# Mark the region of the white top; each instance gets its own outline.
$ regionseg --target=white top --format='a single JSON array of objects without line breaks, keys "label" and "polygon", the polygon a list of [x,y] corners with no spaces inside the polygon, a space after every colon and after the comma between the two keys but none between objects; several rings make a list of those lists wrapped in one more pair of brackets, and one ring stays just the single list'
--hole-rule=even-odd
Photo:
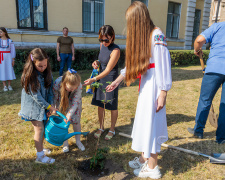
[{"label": "white top", "polygon": [[[153,33],[152,44],[153,45],[151,51],[152,56],[149,61],[151,63],[155,63],[155,71],[157,74],[156,78],[156,82],[160,90],[164,90],[166,91],[170,90],[172,85],[171,66],[170,54],[167,48],[166,38],[165,37],[161,30],[157,28],[158,29],[155,29]],[[126,73],[126,67],[119,72],[125,77]]]},{"label": "white top", "polygon": [[12,58],[15,58],[16,56],[16,52],[14,44],[12,40],[11,39],[5,40],[0,39],[0,51],[8,51],[12,52],[10,53]]}]

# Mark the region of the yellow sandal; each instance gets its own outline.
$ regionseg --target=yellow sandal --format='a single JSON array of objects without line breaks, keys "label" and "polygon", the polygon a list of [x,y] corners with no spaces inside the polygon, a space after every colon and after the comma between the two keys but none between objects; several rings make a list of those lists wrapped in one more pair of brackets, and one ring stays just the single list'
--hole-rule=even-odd
[{"label": "yellow sandal", "polygon": [[[98,139],[99,137],[100,139],[101,134],[105,131],[103,129],[98,129],[97,132],[94,133],[94,137]],[[96,133],[100,130],[102,132],[100,133]]]},{"label": "yellow sandal", "polygon": [[115,137],[115,129],[113,133],[113,131],[109,131],[109,133],[112,133],[112,135],[108,135],[108,133],[105,137],[105,140],[111,140],[114,135]]}]

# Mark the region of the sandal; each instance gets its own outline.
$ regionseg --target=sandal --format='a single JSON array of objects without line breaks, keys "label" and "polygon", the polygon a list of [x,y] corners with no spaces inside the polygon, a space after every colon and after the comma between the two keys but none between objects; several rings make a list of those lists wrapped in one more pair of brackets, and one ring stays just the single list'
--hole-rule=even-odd
[{"label": "sandal", "polygon": [[85,151],[85,148],[83,144],[79,141],[80,142],[76,142],[77,147],[82,151]]},{"label": "sandal", "polygon": [[[94,137],[98,139],[99,137],[100,139],[101,134],[105,131],[103,129],[98,129],[96,133],[95,134],[94,132]],[[97,133],[99,130],[101,131],[101,133]]]},{"label": "sandal", "polygon": [[63,149],[64,154],[65,153],[69,152],[69,146],[64,146]]},{"label": "sandal", "polygon": [[[115,129],[114,132],[110,130],[109,133],[105,136],[105,140],[109,140],[112,139],[113,136],[115,136]],[[112,133],[112,135],[107,135],[110,133]]]},{"label": "sandal", "polygon": [[36,158],[35,163],[44,164],[53,164],[55,161],[55,159],[45,156],[47,155],[43,155],[41,156]]},{"label": "sandal", "polygon": [[50,149],[46,149],[44,148],[43,150],[45,155],[47,155],[51,154],[51,150]]}]

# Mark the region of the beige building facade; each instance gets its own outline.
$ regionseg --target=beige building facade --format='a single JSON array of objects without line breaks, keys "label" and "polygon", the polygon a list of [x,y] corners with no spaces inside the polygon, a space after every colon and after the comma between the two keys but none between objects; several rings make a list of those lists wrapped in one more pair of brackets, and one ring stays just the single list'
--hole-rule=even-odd
[{"label": "beige building facade", "polygon": [[[2,0],[0,8],[0,26],[6,27],[12,40],[14,41],[17,48],[38,47],[48,47],[55,48],[57,38],[62,35],[62,27],[69,27],[69,34],[74,40],[75,48],[99,48],[98,35],[98,30],[102,25],[107,24],[113,26],[116,34],[116,42],[121,48],[125,48],[126,40],[126,29],[125,12],[128,7],[134,0],[49,0]],[[160,27],[167,37],[168,49],[191,49],[192,47],[194,38],[208,27],[210,14],[211,0],[140,0],[146,4],[150,12],[151,17],[156,26]]]},{"label": "beige building facade", "polygon": [[[217,8],[218,4],[218,0],[212,0],[211,6],[210,17],[209,22],[209,26],[211,26],[214,22],[215,24],[216,16]],[[225,21],[225,0],[221,0],[220,3],[219,9],[217,22],[221,22]]]}]

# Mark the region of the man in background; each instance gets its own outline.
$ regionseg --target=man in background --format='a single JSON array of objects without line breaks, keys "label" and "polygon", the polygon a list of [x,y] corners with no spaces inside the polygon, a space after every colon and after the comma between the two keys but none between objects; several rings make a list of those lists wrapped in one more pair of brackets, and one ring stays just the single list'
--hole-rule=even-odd
[{"label": "man in background", "polygon": [[59,77],[63,75],[63,71],[66,63],[67,63],[67,69],[71,68],[72,61],[76,60],[75,59],[75,52],[73,40],[68,34],[69,31],[67,27],[64,27],[62,33],[63,31],[63,36],[58,37],[57,42],[57,50],[56,48],[57,54],[57,59],[60,63]]}]

